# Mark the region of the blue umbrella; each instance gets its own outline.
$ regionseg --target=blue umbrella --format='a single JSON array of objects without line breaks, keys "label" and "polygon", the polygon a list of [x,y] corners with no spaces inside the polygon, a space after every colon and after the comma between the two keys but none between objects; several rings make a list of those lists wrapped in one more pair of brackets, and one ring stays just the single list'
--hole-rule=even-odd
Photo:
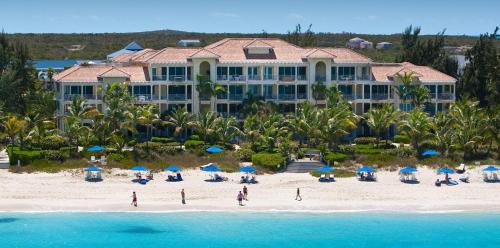
[{"label": "blue umbrella", "polygon": [[102,171],[102,169],[95,166],[92,166],[85,168],[84,171],[91,172],[98,172]]},{"label": "blue umbrella", "polygon": [[454,174],[455,172],[455,171],[449,168],[445,167],[446,168],[442,168],[437,171],[438,174]]},{"label": "blue umbrella", "polygon": [[372,173],[376,171],[372,168],[367,166],[363,166],[359,168],[358,167],[357,172],[363,172]]},{"label": "blue umbrella", "polygon": [[405,167],[400,170],[400,173],[416,173],[417,171],[417,169],[409,166]]},{"label": "blue umbrella", "polygon": [[248,173],[252,173],[256,172],[256,168],[252,166],[244,166],[246,167],[241,167],[240,170],[240,172]]},{"label": "blue umbrella", "polygon": [[489,166],[482,170],[484,172],[492,172],[499,171],[500,169],[496,168],[498,167],[493,166]]},{"label": "blue umbrella", "polygon": [[86,150],[92,152],[97,152],[105,150],[105,148],[101,146],[93,146],[91,147],[90,147]]},{"label": "blue umbrella", "polygon": [[324,166],[317,169],[318,172],[327,173],[331,172],[335,170],[335,168],[328,166]]},{"label": "blue umbrella", "polygon": [[135,171],[148,171],[148,169],[143,166],[142,166],[139,165],[134,167],[130,170]]},{"label": "blue umbrella", "polygon": [[441,154],[437,151],[433,150],[425,150],[422,154],[422,156],[435,156]]},{"label": "blue umbrella", "polygon": [[175,165],[171,165],[163,170],[167,171],[171,171],[174,172],[181,171],[182,169],[182,168]]},{"label": "blue umbrella", "polygon": [[221,171],[220,168],[215,165],[209,165],[211,166],[204,167],[203,166],[202,171],[207,172],[219,172]]},{"label": "blue umbrella", "polygon": [[208,148],[205,150],[209,153],[219,153],[223,152],[223,149],[219,147],[217,147],[213,146]]}]

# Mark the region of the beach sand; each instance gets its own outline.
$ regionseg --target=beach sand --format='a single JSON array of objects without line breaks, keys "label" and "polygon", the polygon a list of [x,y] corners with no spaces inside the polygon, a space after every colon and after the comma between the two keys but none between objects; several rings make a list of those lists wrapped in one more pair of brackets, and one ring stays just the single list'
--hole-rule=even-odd
[{"label": "beach sand", "polygon": [[[166,182],[167,172],[156,174],[155,179],[146,185],[142,185],[132,182],[133,172],[115,169],[103,173],[103,182],[85,182],[81,171],[69,171],[53,174],[44,173],[22,174],[11,173],[6,170],[0,170],[0,211],[159,211],[314,211],[318,212],[339,211],[399,211],[422,212],[459,211],[500,211],[500,183],[484,183],[479,169],[468,171],[472,181],[468,184],[462,183],[456,186],[434,186],[434,180],[445,177],[436,175],[435,170],[420,168],[417,176],[421,184],[405,184],[401,183],[397,172],[381,171],[377,173],[378,182],[361,182],[353,178],[339,178],[334,183],[319,183],[317,179],[308,174],[284,173],[258,176],[259,184],[247,185],[249,192],[249,201],[245,201],[243,207],[238,206],[236,198],[243,185],[238,183],[242,173],[221,173],[230,179],[225,182],[214,183],[204,181],[209,175],[198,170],[187,170],[183,172],[184,182]],[[135,208],[130,205],[133,190],[137,192],[139,206]],[[303,201],[294,201],[297,187],[300,187]],[[187,204],[182,206],[180,192],[184,187]],[[452,175],[453,179],[458,180],[458,175]]]}]

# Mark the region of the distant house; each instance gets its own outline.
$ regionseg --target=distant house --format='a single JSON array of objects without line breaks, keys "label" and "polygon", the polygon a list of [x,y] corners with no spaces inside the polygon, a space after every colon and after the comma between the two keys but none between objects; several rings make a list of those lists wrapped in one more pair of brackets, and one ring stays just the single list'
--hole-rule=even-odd
[{"label": "distant house", "polygon": [[177,43],[178,46],[187,47],[198,46],[202,43],[201,42],[200,40],[187,39],[185,40],[179,40]]},{"label": "distant house", "polygon": [[361,47],[361,43],[365,41],[364,39],[357,37],[351,39],[347,42],[346,46],[349,48],[353,49],[357,49]]},{"label": "distant house", "polygon": [[62,71],[75,65],[88,64],[98,64],[102,63],[102,61],[94,60],[33,60],[32,63],[34,67],[37,72],[39,80],[40,79],[47,79],[47,73],[50,67],[54,72],[54,75]]},{"label": "distant house", "polygon": [[373,49],[373,43],[369,41],[365,41],[367,40],[363,41],[360,43],[360,47],[358,48],[365,49]]},{"label": "distant house", "polygon": [[107,60],[111,60],[115,57],[122,54],[128,53],[132,53],[143,50],[143,49],[139,44],[134,41],[130,43],[122,49],[107,55]]},{"label": "distant house", "polygon": [[376,49],[384,50],[389,49],[393,47],[393,44],[390,42],[379,42],[378,44],[377,42]]}]

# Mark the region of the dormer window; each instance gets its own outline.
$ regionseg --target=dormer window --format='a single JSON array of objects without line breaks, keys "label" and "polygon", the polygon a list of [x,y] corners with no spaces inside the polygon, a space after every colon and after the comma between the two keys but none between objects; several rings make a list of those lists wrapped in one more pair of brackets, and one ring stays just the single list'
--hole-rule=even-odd
[{"label": "dormer window", "polygon": [[246,48],[248,54],[253,55],[259,55],[270,54],[272,52],[272,48],[268,47],[248,47],[250,48]]}]

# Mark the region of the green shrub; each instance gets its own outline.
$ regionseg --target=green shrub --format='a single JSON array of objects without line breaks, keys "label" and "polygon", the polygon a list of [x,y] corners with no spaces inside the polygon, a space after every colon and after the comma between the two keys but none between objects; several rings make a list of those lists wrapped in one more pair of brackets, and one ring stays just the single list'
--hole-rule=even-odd
[{"label": "green shrub", "polygon": [[399,148],[396,148],[387,150],[383,152],[382,153],[382,154],[387,155],[401,157],[407,157],[407,158],[415,155],[415,151],[413,148],[409,147],[403,147]]},{"label": "green shrub", "polygon": [[379,154],[383,152],[385,150],[382,148],[377,148],[370,144],[357,144],[354,146],[356,154]]},{"label": "green shrub", "polygon": [[355,151],[355,147],[351,145],[339,145],[339,151],[340,153],[349,154],[353,154]]},{"label": "green shrub", "polygon": [[43,138],[40,142],[40,143],[34,145],[44,150],[57,150],[61,148],[62,147],[67,146],[67,143],[63,136],[57,135],[53,135]]},{"label": "green shrub", "polygon": [[151,142],[155,142],[167,144],[168,143],[176,142],[173,138],[157,137],[152,137],[151,140]]},{"label": "green shrub", "polygon": [[44,156],[45,159],[53,161],[61,161],[61,162],[65,160],[66,158],[66,157],[63,151],[55,150],[47,150],[43,152]]},{"label": "green shrub", "polygon": [[241,161],[248,162],[252,161],[252,157],[255,153],[254,151],[248,148],[241,148],[235,152],[239,160]]},{"label": "green shrub", "polygon": [[166,155],[166,154],[170,155],[174,155],[182,151],[180,147],[176,146],[171,146],[166,144],[155,142],[145,142],[136,145],[135,148],[140,154],[145,153],[143,154],[148,154],[148,150],[149,148],[149,152],[154,152],[161,155]]},{"label": "green shrub", "polygon": [[375,144],[376,142],[376,138],[372,137],[358,137],[354,139],[354,143],[359,144]]},{"label": "green shrub", "polygon": [[192,135],[187,139],[190,140],[197,140],[197,141],[201,140],[199,136],[197,135]]},{"label": "green shrub", "polygon": [[285,162],[286,162],[287,158],[278,153],[271,153],[261,152],[263,153],[259,153],[252,155],[252,163],[257,166],[258,166],[274,171],[278,171],[279,169],[283,168]]},{"label": "green shrub", "polygon": [[408,144],[410,143],[410,138],[408,136],[404,135],[395,135],[393,139],[395,143],[399,143]]},{"label": "green shrub", "polygon": [[205,146],[205,143],[203,141],[195,140],[187,140],[184,145],[185,145],[186,150],[187,149],[195,149]]},{"label": "green shrub", "polygon": [[20,160],[21,164],[24,165],[30,164],[32,162],[36,160],[44,158],[44,155],[42,150],[20,150],[19,147],[8,147],[10,148],[6,150],[9,152],[9,161],[11,165],[16,165],[18,160]]},{"label": "green shrub", "polygon": [[112,161],[119,162],[126,160],[127,158],[124,154],[120,153],[111,153],[113,154],[109,154],[107,158],[108,161]]},{"label": "green shrub", "polygon": [[134,147],[137,143],[137,141],[133,139],[134,140],[130,140],[127,144],[128,144],[128,146]]},{"label": "green shrub", "polygon": [[333,165],[335,161],[336,162],[344,162],[347,157],[347,155],[342,153],[333,152],[329,152],[324,158],[325,160],[326,161]]},{"label": "green shrub", "polygon": [[303,150],[302,149],[298,149],[297,154],[297,158],[300,159],[304,158],[305,154]]}]

